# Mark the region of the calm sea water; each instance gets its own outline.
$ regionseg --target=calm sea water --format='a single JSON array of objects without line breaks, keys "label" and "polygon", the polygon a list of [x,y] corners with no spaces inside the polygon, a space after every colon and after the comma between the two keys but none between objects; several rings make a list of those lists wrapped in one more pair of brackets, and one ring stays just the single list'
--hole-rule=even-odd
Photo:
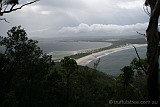
[{"label": "calm sea water", "polygon": [[[137,57],[137,56],[134,49],[132,48],[133,49],[129,49],[116,52],[108,55],[101,58],[100,57],[100,62],[97,68],[99,70],[110,75],[116,76],[120,74],[122,72],[119,70],[125,66],[130,65],[130,61],[131,62],[133,58]],[[146,46],[142,46],[144,47],[138,47],[137,50],[141,58],[145,58],[146,56]],[[86,66],[90,66],[89,67],[93,68],[94,62],[97,60],[95,60],[91,62]]]},{"label": "calm sea water", "polygon": [[52,41],[48,41],[44,42],[46,41],[43,41],[39,42],[39,47],[40,45],[41,49],[43,49],[45,53],[47,53],[55,51],[74,51],[86,49],[99,48],[106,47],[111,45],[111,43],[107,42],[87,42],[83,41],[73,42],[60,42]]},{"label": "calm sea water", "polygon": [[92,42],[80,41],[74,42],[70,41],[72,42],[67,41],[69,42],[65,42],[49,41],[43,41],[39,42],[39,45],[44,52],[45,53],[49,54],[50,56],[51,54],[54,59],[64,58],[62,57],[73,55],[77,53],[76,51],[80,50],[91,49],[95,49],[100,48],[107,47],[111,45],[111,43],[107,42]]}]

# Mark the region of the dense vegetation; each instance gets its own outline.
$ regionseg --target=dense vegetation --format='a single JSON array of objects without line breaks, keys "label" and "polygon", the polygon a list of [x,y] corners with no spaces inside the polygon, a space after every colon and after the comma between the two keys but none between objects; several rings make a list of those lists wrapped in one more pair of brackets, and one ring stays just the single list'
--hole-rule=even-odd
[{"label": "dense vegetation", "polygon": [[74,59],[68,58],[70,57],[65,57],[62,61],[58,63],[54,63],[50,56],[44,54],[37,45],[38,42],[31,39],[28,39],[25,30],[18,26],[13,28],[7,32],[8,36],[6,37],[0,37],[0,44],[4,51],[1,51],[0,56],[0,106],[3,107],[63,107],[67,106],[74,107],[94,107],[115,106],[119,106],[112,103],[113,105],[109,104],[109,100],[118,101],[123,100],[141,101],[145,101],[147,97],[146,80],[146,76],[141,69],[141,65],[144,67],[147,68],[146,59],[140,59],[141,64],[139,62],[137,58],[133,59],[130,66],[126,66],[120,70],[123,72],[117,77],[110,76],[94,69],[88,68],[89,67],[78,66]]}]

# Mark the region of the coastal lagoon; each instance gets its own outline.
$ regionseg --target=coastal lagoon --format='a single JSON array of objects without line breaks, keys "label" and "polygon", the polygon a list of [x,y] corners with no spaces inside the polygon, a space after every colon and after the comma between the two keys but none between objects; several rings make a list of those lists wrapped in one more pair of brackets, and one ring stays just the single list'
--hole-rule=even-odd
[{"label": "coastal lagoon", "polygon": [[[119,75],[121,73],[120,69],[130,64],[131,60],[137,56],[132,46],[131,46],[127,48],[126,49],[125,44],[143,44],[146,42],[142,39],[131,39],[113,40],[115,41],[108,39],[110,40],[104,39],[104,41],[94,41],[90,40],[86,41],[79,40],[57,41],[51,41],[53,40],[47,41],[40,41],[38,45],[40,46],[43,51],[44,49],[44,53],[46,53],[53,56],[51,57],[54,59],[58,59],[58,60],[64,57],[64,56],[68,56],[83,52],[85,52],[96,49],[112,46],[112,48],[115,48],[115,50],[101,55],[97,57],[93,60],[88,60],[86,64],[83,65],[93,68],[95,61],[99,59],[97,58],[100,58],[100,62],[97,68],[97,70],[101,71],[107,74],[115,76]],[[138,52],[141,58],[145,58],[146,56],[146,46],[140,46],[142,47],[137,47]],[[121,47],[117,49],[113,46],[116,44],[118,45],[115,45]],[[122,46],[122,47],[120,46],[121,44]]]},{"label": "coastal lagoon", "polygon": [[99,42],[83,41],[58,41],[60,42],[56,41],[41,41],[40,40],[39,45],[41,48],[42,50],[43,48],[44,52],[50,55],[52,55],[53,58],[63,58],[64,56],[68,56],[76,54],[79,52],[87,51],[101,48],[110,46],[111,44],[112,46],[112,43],[106,42]]}]

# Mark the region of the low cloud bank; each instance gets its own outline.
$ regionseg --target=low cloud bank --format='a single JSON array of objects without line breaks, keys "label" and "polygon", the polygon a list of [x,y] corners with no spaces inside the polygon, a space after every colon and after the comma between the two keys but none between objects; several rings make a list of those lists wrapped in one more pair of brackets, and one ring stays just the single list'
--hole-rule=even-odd
[{"label": "low cloud bank", "polygon": [[87,33],[102,33],[100,32],[105,33],[123,33],[130,32],[141,31],[145,31],[147,27],[148,23],[147,22],[145,23],[140,23],[128,25],[119,25],[107,24],[109,25],[101,24],[94,24],[90,25],[82,23],[77,26],[73,27],[64,27],[59,30],[58,33],[63,34],[72,34]]}]

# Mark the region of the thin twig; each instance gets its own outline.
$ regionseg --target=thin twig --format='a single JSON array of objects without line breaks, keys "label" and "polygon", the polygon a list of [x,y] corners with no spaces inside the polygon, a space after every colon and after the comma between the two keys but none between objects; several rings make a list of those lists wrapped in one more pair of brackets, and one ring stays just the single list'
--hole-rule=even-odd
[{"label": "thin twig", "polygon": [[4,10],[5,12],[8,7],[8,4],[7,4]]},{"label": "thin twig", "polygon": [[0,20],[4,20],[5,22],[10,23],[10,22],[5,19],[7,18],[0,18]]},{"label": "thin twig", "polygon": [[137,33],[146,37],[146,35],[138,32],[139,31],[136,31]]},{"label": "thin twig", "polygon": [[35,0],[31,2],[30,2],[20,6],[21,7],[16,8],[12,8],[15,6],[13,5],[10,10],[6,11],[4,11],[0,12],[3,16],[4,13],[10,13],[10,12],[18,10],[23,8],[24,6],[35,3],[36,2],[41,0]]},{"label": "thin twig", "polygon": [[144,12],[149,16],[150,16],[150,14],[148,10],[148,9],[147,5],[145,10],[145,5],[144,3],[143,8]]},{"label": "thin twig", "polygon": [[147,41],[147,37],[146,34],[138,33],[140,32],[136,31],[137,33],[138,34],[144,36]]},{"label": "thin twig", "polygon": [[141,68],[147,76],[147,74],[148,74],[144,67],[142,65],[140,59],[141,61],[141,59],[135,46],[133,45],[134,48],[136,53],[139,60],[139,63]]},{"label": "thin twig", "polygon": [[148,6],[146,6],[146,9],[149,16],[152,14],[149,12]]}]

